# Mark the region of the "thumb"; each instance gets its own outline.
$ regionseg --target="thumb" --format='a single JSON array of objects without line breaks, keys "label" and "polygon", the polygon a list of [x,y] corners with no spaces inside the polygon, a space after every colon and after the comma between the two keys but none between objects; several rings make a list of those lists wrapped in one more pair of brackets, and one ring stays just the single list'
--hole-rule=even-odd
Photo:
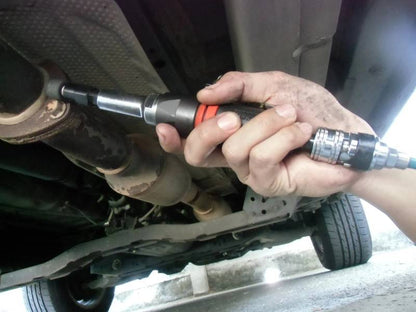
[{"label": "thumb", "polygon": [[172,125],[166,124],[161,123],[156,126],[156,132],[161,146],[163,150],[169,153],[179,154],[183,154],[184,146],[184,139],[182,139],[177,131]]}]

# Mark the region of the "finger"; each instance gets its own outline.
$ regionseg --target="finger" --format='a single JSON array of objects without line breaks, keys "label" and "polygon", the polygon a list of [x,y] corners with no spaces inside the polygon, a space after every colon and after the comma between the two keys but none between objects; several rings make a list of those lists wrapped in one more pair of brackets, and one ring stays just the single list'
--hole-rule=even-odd
[{"label": "finger", "polygon": [[270,98],[272,88],[276,88],[279,84],[289,76],[283,73],[277,72],[249,73],[235,72],[230,72],[225,74],[222,78],[213,85],[207,87],[198,92],[197,97],[200,102],[206,104],[215,104],[231,102],[239,100],[250,102],[256,102],[260,103],[267,102]]},{"label": "finger", "polygon": [[309,139],[312,133],[312,125],[305,123],[296,123],[283,128],[278,132],[266,140],[257,145],[251,150],[249,158],[249,169],[250,171],[248,180],[250,184],[257,185],[261,185],[263,189],[262,193],[273,194],[281,193],[288,194],[295,191],[296,186],[286,173],[282,171],[281,165],[286,156],[292,151],[304,145]]},{"label": "finger", "polygon": [[[240,128],[241,122],[239,116],[236,114],[231,112],[227,112],[207,120],[200,124],[191,132],[186,140],[184,151],[185,158],[188,163],[194,166],[213,166],[213,161],[219,161],[219,151],[215,150],[219,144],[223,143],[226,139]],[[225,164],[224,159],[221,164]]]},{"label": "finger", "polygon": [[156,126],[156,132],[162,149],[169,153],[173,153],[178,154],[183,153],[184,147],[184,139],[182,139],[175,128],[169,124],[165,124],[161,123]]},{"label": "finger", "polygon": [[[167,152],[177,154],[183,154],[184,151],[185,139],[181,138],[178,133],[174,127],[168,124],[158,124],[156,127],[156,132],[158,136],[161,147]],[[222,154],[220,150],[216,149],[211,153],[207,159],[206,167],[228,167],[228,165]]]},{"label": "finger", "polygon": [[224,142],[222,149],[223,153],[229,165],[236,173],[239,178],[243,183],[249,174],[249,155],[252,148],[272,136],[281,129],[293,123],[296,118],[296,111],[291,105],[280,105],[266,111],[258,115],[247,123],[237,132]]}]

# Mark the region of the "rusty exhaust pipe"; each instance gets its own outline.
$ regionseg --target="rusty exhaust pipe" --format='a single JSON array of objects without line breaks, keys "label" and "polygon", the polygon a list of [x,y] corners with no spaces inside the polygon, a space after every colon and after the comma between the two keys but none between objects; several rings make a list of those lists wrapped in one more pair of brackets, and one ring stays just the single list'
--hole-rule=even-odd
[{"label": "rusty exhaust pipe", "polygon": [[[174,156],[165,154],[156,142],[147,137],[138,135],[128,136],[104,114],[60,101],[47,98],[44,90],[49,76],[43,71],[35,67],[0,40],[0,65],[4,65],[7,70],[0,73],[0,138],[10,143],[19,144],[41,141],[62,152],[68,157],[96,169],[103,174],[111,187],[120,194],[159,205],[168,206],[183,202],[193,207],[196,218],[202,221],[219,217],[231,213],[228,204],[220,197],[207,194],[194,184],[185,165]],[[25,89],[26,94],[14,95],[9,93],[23,93],[15,87],[5,87],[12,84],[27,85]],[[11,72],[13,79],[9,79]]]}]

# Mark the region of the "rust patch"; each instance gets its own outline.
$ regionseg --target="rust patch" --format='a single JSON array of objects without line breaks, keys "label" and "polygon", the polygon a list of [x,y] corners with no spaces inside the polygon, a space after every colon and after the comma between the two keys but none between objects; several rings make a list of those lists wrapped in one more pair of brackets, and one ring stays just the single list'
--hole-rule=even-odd
[{"label": "rust patch", "polygon": [[141,183],[143,184],[136,185],[132,187],[127,190],[128,196],[136,196],[144,192],[148,189],[150,188],[151,184],[147,183]]},{"label": "rust patch", "polygon": [[50,101],[46,104],[45,108],[47,112],[51,112],[57,109],[58,105],[58,101],[56,100],[52,100]]},{"label": "rust patch", "polygon": [[51,100],[46,103],[45,108],[46,112],[50,113],[50,118],[53,119],[58,119],[62,117],[65,114],[66,110],[66,104],[63,102],[62,102],[55,100]]},{"label": "rust patch", "polygon": [[0,124],[0,131],[2,139],[11,143],[18,144],[29,143],[45,139],[73,125],[76,120],[72,120],[70,112],[69,105],[59,101],[52,100],[45,103],[43,107],[37,111],[31,116],[23,121],[12,125],[8,125]]}]

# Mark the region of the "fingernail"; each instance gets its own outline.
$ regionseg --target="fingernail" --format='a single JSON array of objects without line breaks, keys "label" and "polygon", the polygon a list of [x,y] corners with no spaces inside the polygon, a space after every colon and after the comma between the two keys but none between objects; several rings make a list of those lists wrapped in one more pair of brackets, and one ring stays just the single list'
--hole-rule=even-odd
[{"label": "fingernail", "polygon": [[276,112],[282,117],[285,118],[290,118],[295,116],[296,114],[296,112],[293,106],[288,104],[282,104],[284,105],[279,105],[275,107]]},{"label": "fingernail", "polygon": [[238,127],[239,123],[238,117],[234,114],[230,113],[225,113],[219,116],[221,117],[217,120],[217,123],[218,127],[222,129],[222,130],[229,131],[234,129]]},{"label": "fingernail", "polygon": [[306,134],[310,135],[312,132],[312,126],[310,124],[306,123],[297,122],[296,124],[300,129],[300,130]]}]

